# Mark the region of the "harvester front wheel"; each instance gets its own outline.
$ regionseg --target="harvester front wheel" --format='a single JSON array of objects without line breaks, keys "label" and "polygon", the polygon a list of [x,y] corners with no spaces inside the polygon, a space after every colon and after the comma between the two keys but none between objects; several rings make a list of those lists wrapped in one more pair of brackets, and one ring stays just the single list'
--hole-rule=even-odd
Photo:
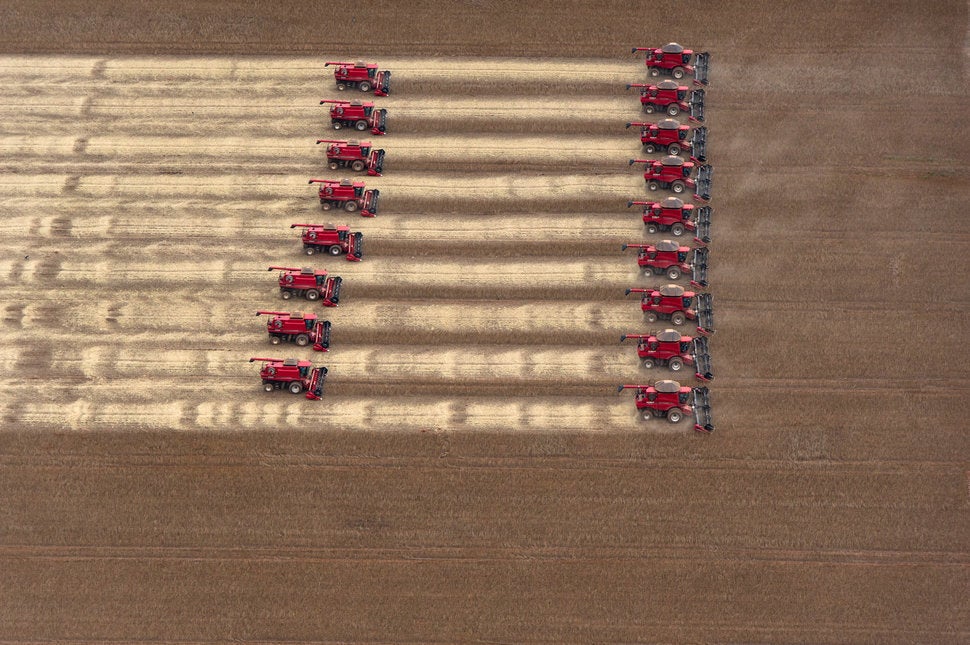
[{"label": "harvester front wheel", "polygon": [[300,394],[303,390],[302,384],[298,381],[294,381],[289,384],[288,388],[291,393],[296,394]]},{"label": "harvester front wheel", "polygon": [[683,414],[681,410],[676,408],[672,408],[668,410],[666,415],[669,422],[674,423],[679,423],[683,418]]},{"label": "harvester front wheel", "polygon": [[331,170],[338,170],[339,168],[339,163],[335,161],[330,161],[328,165]]},{"label": "harvester front wheel", "polygon": [[645,313],[645,318],[646,322],[651,323],[655,323],[658,319],[658,315],[654,312],[650,311]]},{"label": "harvester front wheel", "polygon": [[666,108],[666,113],[670,116],[675,116],[679,115],[680,111],[680,107],[675,103],[670,103]]},{"label": "harvester front wheel", "polygon": [[278,336],[276,336],[275,335],[270,337],[270,341],[272,345],[279,345],[281,342],[281,338]]},{"label": "harvester front wheel", "polygon": [[668,146],[667,150],[669,155],[676,156],[680,154],[681,150],[680,144],[673,143]]},{"label": "harvester front wheel", "polygon": [[321,201],[321,208],[324,210],[329,210],[333,207],[332,206],[331,202],[327,201]]},{"label": "harvester front wheel", "polygon": [[656,181],[652,181],[648,182],[647,187],[650,191],[656,191],[660,189],[660,184]]},{"label": "harvester front wheel", "polygon": [[366,120],[358,120],[355,124],[355,128],[359,131],[364,131],[367,129],[368,125]]},{"label": "harvester front wheel", "polygon": [[651,358],[647,358],[643,359],[642,364],[643,368],[648,369],[652,369],[654,366],[654,360]]},{"label": "harvester front wheel", "polygon": [[344,83],[338,83],[337,82],[336,87],[338,91],[342,91],[346,90],[346,84]]},{"label": "harvester front wheel", "polygon": [[649,69],[649,75],[652,77],[659,77],[660,75],[660,71],[658,68],[654,67]]},{"label": "harvester front wheel", "polygon": [[648,114],[652,114],[656,112],[657,110],[656,106],[651,103],[647,103],[643,105],[643,111]]},{"label": "harvester front wheel", "polygon": [[305,297],[307,300],[314,301],[318,299],[320,295],[319,292],[313,289],[308,289],[305,294]]},{"label": "harvester front wheel", "polygon": [[310,246],[304,247],[304,251],[306,255],[310,256],[314,255],[315,251],[316,251],[314,247]]},{"label": "harvester front wheel", "polygon": [[684,78],[685,74],[685,70],[681,67],[677,67],[672,70],[672,76],[676,79],[680,79]]},{"label": "harvester front wheel", "polygon": [[264,391],[268,392],[272,392],[274,390],[274,386],[273,383],[269,382],[264,382],[263,387]]},{"label": "harvester front wheel", "polygon": [[345,203],[344,208],[347,212],[355,212],[358,206],[355,200],[350,200]]},{"label": "harvester front wheel", "polygon": [[309,337],[305,334],[301,334],[296,337],[295,342],[299,347],[305,347],[309,342]]},{"label": "harvester front wheel", "polygon": [[684,193],[686,186],[683,182],[679,181],[674,181],[671,185],[671,189],[674,193],[679,194]]},{"label": "harvester front wheel", "polygon": [[293,295],[291,291],[287,290],[282,290],[281,293],[281,298],[285,300],[289,300],[292,296]]},{"label": "harvester front wheel", "polygon": [[684,224],[676,223],[671,226],[670,230],[673,235],[678,237],[683,235],[685,231]]},{"label": "harvester front wheel", "polygon": [[333,121],[332,124],[332,128],[335,130],[339,130],[342,128],[342,124],[338,121]]},{"label": "harvester front wheel", "polygon": [[644,145],[644,151],[649,154],[656,152],[656,146],[653,144],[649,143]]},{"label": "harvester front wheel", "polygon": [[675,266],[672,266],[667,268],[666,274],[669,279],[675,280],[681,277],[681,271],[679,267]]},{"label": "harvester front wheel", "polygon": [[342,248],[338,245],[332,245],[329,249],[329,254],[333,256],[338,256],[342,253]]},{"label": "harvester front wheel", "polygon": [[360,160],[356,160],[352,162],[351,167],[353,171],[358,172],[363,171],[365,167],[364,161]]},{"label": "harvester front wheel", "polygon": [[681,358],[677,357],[672,357],[668,362],[668,367],[673,371],[680,371],[683,367],[683,362]]},{"label": "harvester front wheel", "polygon": [[642,411],[641,416],[644,421],[648,421],[652,419],[654,415],[653,414],[652,410],[648,409],[646,409]]},{"label": "harvester front wheel", "polygon": [[658,233],[659,231],[659,227],[655,224],[648,224],[646,228],[647,232],[653,234]]},{"label": "harvester front wheel", "polygon": [[367,81],[363,81],[358,84],[358,88],[363,92],[367,92],[371,90],[371,84]]},{"label": "harvester front wheel", "polygon": [[676,325],[680,325],[685,324],[686,318],[683,312],[677,312],[671,313],[671,320],[672,324]]}]

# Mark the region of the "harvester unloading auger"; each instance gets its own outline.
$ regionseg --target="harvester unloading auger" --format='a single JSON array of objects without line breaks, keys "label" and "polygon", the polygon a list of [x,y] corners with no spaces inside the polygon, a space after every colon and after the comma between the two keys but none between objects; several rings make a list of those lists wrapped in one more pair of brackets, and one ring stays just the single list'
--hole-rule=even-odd
[{"label": "harvester unloading auger", "polygon": [[711,408],[709,388],[705,386],[689,387],[681,386],[679,382],[671,380],[660,380],[651,385],[630,384],[618,386],[618,393],[626,389],[635,389],[635,406],[645,421],[655,417],[665,418],[672,423],[679,423],[687,414],[692,414],[695,420],[694,429],[699,432],[712,433],[715,429]]}]

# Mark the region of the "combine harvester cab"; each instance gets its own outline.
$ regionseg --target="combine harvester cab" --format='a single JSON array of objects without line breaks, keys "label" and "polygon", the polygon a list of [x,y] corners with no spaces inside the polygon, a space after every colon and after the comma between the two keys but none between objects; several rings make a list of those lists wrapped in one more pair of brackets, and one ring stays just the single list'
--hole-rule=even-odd
[{"label": "combine harvester cab", "polygon": [[688,108],[689,120],[696,122],[703,122],[705,119],[705,92],[702,88],[691,92]]},{"label": "combine harvester cab", "polygon": [[672,423],[680,423],[688,414],[695,417],[694,429],[701,432],[709,433],[714,431],[708,388],[704,386],[694,388],[681,386],[679,382],[670,380],[660,380],[651,385],[628,384],[618,386],[617,393],[621,393],[626,389],[633,389],[635,393],[635,404],[638,412],[645,421],[654,418],[665,418]]},{"label": "combine harvester cab", "polygon": [[386,133],[386,109],[376,109],[372,102],[329,100],[320,100],[320,104],[331,104],[330,112],[331,124],[334,130],[339,130],[343,128],[353,128],[362,132],[368,130],[375,135],[382,135]]},{"label": "combine harvester cab", "polygon": [[275,358],[251,357],[248,362],[263,361],[260,373],[264,391],[270,392],[276,389],[286,389],[295,394],[306,392],[306,398],[312,400],[319,400],[323,394],[323,384],[328,372],[326,367],[314,368],[312,362],[290,358],[283,359]]},{"label": "combine harvester cab", "polygon": [[342,279],[338,276],[329,276],[327,271],[323,270],[317,271],[310,267],[292,267],[270,266],[268,270],[279,270],[278,282],[282,299],[287,300],[295,296],[301,296],[311,301],[320,300],[324,306],[334,307],[338,306]]},{"label": "combine harvester cab", "polygon": [[367,190],[364,181],[353,181],[349,179],[334,180],[320,179],[309,179],[308,184],[320,184],[318,194],[322,210],[341,208],[348,212],[360,211],[361,216],[366,217],[377,216],[380,191],[376,189]]},{"label": "combine harvester cab", "polygon": [[714,377],[709,350],[709,342],[707,337],[703,336],[697,336],[692,339],[691,348],[693,362],[696,378],[703,381],[712,381]]},{"label": "combine harvester cab", "polygon": [[301,348],[312,343],[314,351],[328,351],[330,342],[331,328],[331,321],[320,321],[315,313],[297,313],[261,310],[256,312],[256,316],[265,315],[273,316],[267,323],[267,330],[272,344],[276,345],[282,342],[293,342]]},{"label": "combine harvester cab", "polygon": [[650,76],[657,77],[667,75],[679,80],[688,75],[693,75],[695,84],[708,84],[710,56],[708,52],[697,52],[687,49],[674,41],[659,48],[647,47],[633,47],[631,53],[646,52],[645,62]]},{"label": "combine harvester cab", "polygon": [[389,92],[389,80],[392,72],[379,70],[378,65],[361,61],[353,62],[341,62],[329,61],[325,63],[325,67],[336,66],[334,73],[336,88],[340,91],[355,87],[362,92],[368,92],[373,90],[376,96],[387,96]]},{"label": "combine harvester cab", "polygon": [[711,197],[711,191],[713,172],[713,167],[709,164],[703,164],[698,169],[697,178],[695,182],[695,189],[694,196],[703,201],[709,201]]},{"label": "combine harvester cab", "polygon": [[333,256],[345,254],[347,261],[361,261],[363,256],[362,244],[363,236],[361,232],[351,232],[348,225],[335,225],[331,223],[319,224],[293,223],[289,228],[303,227],[301,238],[306,255],[313,255],[317,253],[327,253]]},{"label": "combine harvester cab", "polygon": [[332,170],[344,169],[348,168],[355,172],[361,172],[366,171],[369,176],[382,176],[385,151],[381,149],[373,149],[372,143],[368,141],[364,142],[353,140],[337,140],[317,139],[316,144],[328,143],[326,153],[328,160],[328,167]]}]

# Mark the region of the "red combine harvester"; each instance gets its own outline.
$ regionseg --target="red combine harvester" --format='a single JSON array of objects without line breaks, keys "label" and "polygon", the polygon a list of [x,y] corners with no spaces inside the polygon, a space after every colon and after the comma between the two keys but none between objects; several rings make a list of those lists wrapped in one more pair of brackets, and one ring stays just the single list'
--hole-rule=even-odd
[{"label": "red combine harvester", "polygon": [[669,319],[673,325],[682,325],[688,320],[696,321],[698,333],[705,335],[714,333],[713,308],[713,296],[708,293],[696,293],[687,291],[679,285],[669,284],[656,289],[640,288],[627,289],[625,293],[642,293],[641,308],[645,314],[645,319],[649,324],[661,319]]},{"label": "red combine harvester", "polygon": [[375,96],[387,96],[389,92],[389,80],[391,76],[391,71],[380,71],[377,64],[371,64],[360,61],[354,62],[339,62],[329,61],[325,63],[325,67],[332,65],[337,66],[334,72],[337,90],[343,91],[348,88],[356,88],[363,92],[368,92],[373,88]]},{"label": "red combine harvester", "polygon": [[297,227],[303,227],[302,238],[304,251],[308,256],[317,253],[327,253],[333,256],[345,254],[347,261],[361,261],[363,253],[362,248],[363,235],[359,232],[350,232],[348,225],[335,225],[331,223],[321,224],[306,224],[296,223],[291,225],[291,229]]},{"label": "red combine harvester", "polygon": [[702,244],[710,243],[710,232],[712,208],[708,206],[696,207],[692,204],[685,204],[681,199],[674,197],[668,197],[661,202],[641,201],[629,201],[627,207],[638,205],[644,206],[642,213],[643,220],[648,233],[669,232],[678,238],[687,231],[693,232],[695,241]]},{"label": "red combine harvester", "polygon": [[265,392],[269,392],[275,389],[287,389],[295,395],[305,391],[307,400],[319,400],[323,394],[323,384],[328,372],[326,367],[314,368],[311,362],[306,360],[252,357],[248,362],[263,361],[260,374]]},{"label": "red combine harvester", "polygon": [[341,208],[348,212],[360,211],[361,216],[372,217],[377,214],[380,193],[379,189],[365,190],[365,183],[361,181],[353,181],[349,179],[334,180],[320,179],[309,179],[308,184],[320,183],[318,195],[323,210],[329,210],[333,208]]},{"label": "red combine harvester", "polygon": [[670,380],[661,380],[652,385],[618,385],[618,392],[628,389],[634,389],[636,408],[645,421],[655,417],[665,417],[672,423],[678,423],[687,415],[692,414],[695,418],[694,429],[700,432],[710,433],[715,430],[711,409],[709,388],[705,386],[693,387],[682,387],[678,382]]},{"label": "red combine harvester", "polygon": [[330,111],[331,123],[334,130],[338,130],[342,128],[353,128],[359,131],[365,131],[369,129],[372,134],[383,135],[386,131],[386,109],[376,109],[372,102],[332,100],[321,100],[320,104],[332,104]]},{"label": "red combine harvester", "polygon": [[644,112],[650,114],[658,112],[665,112],[671,116],[676,116],[682,112],[688,113],[690,120],[700,122],[704,121],[705,103],[705,90],[690,90],[688,86],[683,86],[672,80],[665,80],[655,85],[639,83],[627,84],[626,89],[636,87],[641,89],[640,101]]},{"label": "red combine harvester", "polygon": [[[671,76],[676,79],[681,79],[690,74],[694,75],[694,84],[708,85],[708,77],[710,56],[709,52],[694,52],[685,48],[677,43],[669,43],[660,48],[640,47],[633,47],[631,53],[646,52],[645,63],[651,76],[656,77],[663,75]],[[692,57],[694,64],[690,65]]]},{"label": "red combine harvester", "polygon": [[644,368],[650,369],[656,366],[665,366],[676,372],[681,370],[685,365],[694,366],[696,378],[705,381],[714,380],[707,338],[703,336],[694,337],[683,335],[673,329],[666,329],[653,335],[645,334],[633,334],[621,336],[621,342],[630,339],[637,339],[637,352]]},{"label": "red combine harvester", "polygon": [[681,194],[688,188],[693,188],[695,197],[705,201],[709,201],[712,181],[713,169],[708,163],[697,168],[696,180],[691,177],[695,167],[694,163],[675,156],[666,156],[660,160],[644,159],[629,159],[629,165],[636,163],[643,163],[647,165],[644,177],[647,187],[651,191],[656,191],[662,188],[668,189],[677,194]]},{"label": "red combine harvester", "polygon": [[335,307],[339,302],[339,295],[342,282],[341,277],[330,277],[325,270],[316,271],[311,267],[296,268],[290,267],[270,266],[268,270],[280,270],[278,280],[281,296],[285,301],[295,296],[301,296],[311,301],[321,300],[323,305]]},{"label": "red combine harvester", "polygon": [[708,257],[709,251],[706,247],[694,248],[682,246],[671,240],[661,240],[654,245],[644,244],[623,244],[621,249],[634,248],[638,249],[637,263],[645,272],[651,272],[656,275],[665,275],[672,280],[678,279],[685,274],[692,275],[690,283],[695,286],[707,287]]},{"label": "red combine harvester", "polygon": [[385,153],[383,149],[372,149],[372,142],[317,139],[316,144],[327,143],[326,153],[328,160],[328,166],[332,171],[344,168],[349,168],[355,172],[366,171],[369,176],[381,176],[382,172]]},{"label": "red combine harvester", "polygon": [[315,351],[328,351],[330,342],[331,326],[330,321],[319,321],[316,314],[308,313],[296,313],[260,310],[255,315],[270,315],[274,316],[267,322],[267,330],[272,344],[276,345],[282,342],[293,342],[302,347],[312,343]]},{"label": "red combine harvester", "polygon": [[633,126],[641,126],[640,138],[645,152],[650,154],[665,150],[670,155],[674,156],[679,155],[682,150],[688,151],[692,160],[702,162],[706,161],[706,146],[707,128],[703,126],[693,129],[688,125],[683,125],[672,119],[664,119],[658,123],[642,122],[631,122],[626,124],[627,129]]}]

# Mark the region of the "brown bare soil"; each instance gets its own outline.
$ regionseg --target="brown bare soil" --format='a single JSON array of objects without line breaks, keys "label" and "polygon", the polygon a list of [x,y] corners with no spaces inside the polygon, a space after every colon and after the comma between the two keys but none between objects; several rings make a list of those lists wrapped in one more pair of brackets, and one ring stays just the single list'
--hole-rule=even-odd
[{"label": "brown bare soil", "polygon": [[[351,16],[331,3],[9,2],[0,5],[0,354],[7,369],[0,390],[0,641],[232,642],[968,642],[968,451],[970,299],[970,186],[965,3],[755,3],[736,0],[722,3],[357,2]],[[623,243],[650,239],[627,200],[645,198],[637,133],[622,126],[643,117],[629,83],[647,77],[629,47],[675,40],[714,53],[708,99],[711,161],[716,169],[711,277],[718,331],[713,338],[715,435],[699,436],[684,424],[636,420],[631,395],[616,396],[615,385],[670,376],[643,370],[620,334],[650,331],[627,288],[667,282],[641,273]],[[373,58],[394,72],[388,136],[371,139],[387,151],[378,218],[320,211],[308,177],[328,176],[316,138],[334,137],[318,99],[337,95],[325,59]],[[323,402],[263,391],[249,356],[304,355],[331,368]],[[267,344],[262,308],[319,311],[334,324],[333,349],[327,355]],[[311,263],[345,278],[340,308],[280,299],[270,265]],[[292,222],[346,221],[366,234],[364,263],[303,256]]]}]

